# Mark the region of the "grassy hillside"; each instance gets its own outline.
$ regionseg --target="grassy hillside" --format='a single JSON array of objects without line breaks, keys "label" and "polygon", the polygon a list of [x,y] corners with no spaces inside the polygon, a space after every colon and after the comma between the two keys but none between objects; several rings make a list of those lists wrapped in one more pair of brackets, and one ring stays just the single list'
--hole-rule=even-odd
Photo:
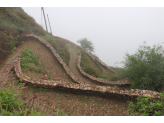
[{"label": "grassy hillside", "polygon": [[[12,7],[8,8],[4,7],[0,7],[0,33],[1,37],[0,42],[0,54],[3,54],[0,58],[1,61],[5,58],[7,54],[11,53],[11,51],[14,47],[15,50],[14,46],[18,46],[18,45],[23,39],[17,35],[20,35],[24,33],[29,33],[29,34],[33,33],[39,36],[40,36],[47,41],[52,45],[63,60],[68,66],[70,57],[68,50],[66,46],[66,42],[62,40],[57,39],[53,37],[43,29],[40,25],[35,22],[35,20],[26,13],[24,11],[22,8]],[[18,36],[20,38],[19,40],[15,38]],[[12,47],[10,42],[15,42],[13,43],[12,43]],[[7,44],[6,42],[8,41],[9,43]],[[11,34],[13,34],[12,36],[11,38]],[[19,42],[16,42],[17,41]]]},{"label": "grassy hillside", "polygon": [[[40,25],[35,22],[35,20],[26,13],[24,11],[22,8],[12,7],[8,8],[4,7],[1,7],[0,10],[0,33],[1,37],[0,42],[0,54],[4,54],[0,56],[0,65],[4,59],[8,54],[13,52],[13,51],[16,47],[14,46],[18,46],[23,40],[23,39],[20,35],[24,33],[33,33],[41,37],[51,44],[55,49],[60,56],[67,65],[68,66],[69,65],[70,55],[66,46],[66,41],[55,37],[52,37],[51,34],[47,33]],[[109,71],[102,74],[102,71],[100,67],[102,67],[98,62],[94,63],[86,54],[85,52],[81,50],[82,56],[82,61],[81,65],[83,70],[89,74],[93,76],[98,78],[102,78],[107,80],[111,80],[113,76],[113,73]],[[6,41],[10,42],[8,43],[10,44],[6,44]],[[11,36],[12,33],[17,33],[15,34]],[[11,42],[15,42],[11,44]]]},{"label": "grassy hillside", "polygon": [[[51,44],[60,56],[70,69],[73,74],[79,79],[86,83],[87,79],[83,79],[84,77],[80,74],[76,65],[77,63],[77,59],[80,54],[77,48],[72,45],[68,45],[66,41],[62,39],[55,37],[45,31],[40,25],[36,23],[34,19],[24,12],[23,8],[8,8],[0,7],[0,67],[3,69],[0,69],[0,115],[5,116],[41,116],[45,115],[50,116],[70,116],[74,115],[83,116],[127,116],[131,113],[136,112],[142,113],[142,115],[158,115],[156,116],[164,115],[163,108],[164,103],[159,101],[156,103],[149,103],[148,99],[139,99],[138,103],[135,107],[130,101],[129,105],[125,100],[116,99],[116,97],[111,97],[107,98],[97,95],[74,93],[68,92],[63,91],[42,88],[38,88],[27,83],[21,83],[23,79],[18,79],[12,67],[14,59],[17,55],[17,54],[21,53],[21,65],[22,71],[24,75],[26,74],[28,79],[43,80],[48,80],[60,81],[68,83],[73,81],[56,59],[50,50],[34,39],[28,38],[26,39],[22,36],[25,34],[29,34],[33,33],[41,37]],[[115,70],[116,74],[112,73],[109,69],[107,69],[97,62],[92,60],[83,50],[79,50],[81,51],[81,66],[84,71],[89,74],[97,78],[105,80],[120,80],[125,78],[124,71],[125,73],[125,69],[119,68],[111,68]],[[14,56],[10,58],[10,54]],[[119,88],[116,85],[115,88]],[[9,59],[4,59],[8,57]],[[163,95],[164,98],[164,92]]]}]

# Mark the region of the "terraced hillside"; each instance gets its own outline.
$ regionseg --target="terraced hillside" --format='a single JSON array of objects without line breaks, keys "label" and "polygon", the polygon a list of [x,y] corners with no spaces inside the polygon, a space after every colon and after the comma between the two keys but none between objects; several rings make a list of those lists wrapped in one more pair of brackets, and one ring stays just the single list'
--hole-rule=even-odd
[{"label": "terraced hillside", "polygon": [[[0,44],[0,53],[4,55],[1,56],[0,73],[0,89],[10,86],[15,80],[14,88],[18,81],[21,82],[26,83],[27,88],[23,91],[19,97],[22,100],[32,107],[37,106],[39,111],[43,114],[50,115],[61,115],[65,114],[70,115],[128,115],[128,107],[126,100],[131,100],[135,101],[137,96],[149,96],[156,100],[160,98],[160,93],[146,90],[129,89],[125,86],[130,86],[130,81],[125,79],[115,81],[111,81],[113,77],[119,74],[89,53],[79,46],[66,39],[60,37],[54,36],[46,32],[29,16],[20,8],[0,8],[0,19],[3,20],[0,24],[0,36],[1,40]],[[47,111],[41,111],[42,108]],[[3,22],[5,18],[7,22]]]}]

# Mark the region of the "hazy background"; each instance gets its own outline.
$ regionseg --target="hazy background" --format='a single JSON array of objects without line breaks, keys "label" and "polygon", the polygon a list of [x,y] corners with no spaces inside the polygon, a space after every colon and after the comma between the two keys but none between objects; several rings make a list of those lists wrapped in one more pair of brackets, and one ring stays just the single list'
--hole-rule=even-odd
[{"label": "hazy background", "polygon": [[[94,44],[95,48],[95,54],[105,63],[110,66],[114,66],[123,67],[123,64],[114,64],[123,60],[126,52],[131,53],[129,54],[135,53],[139,46],[143,44],[143,41],[146,41],[148,45],[152,46],[154,44],[164,42],[164,7],[157,7],[159,8],[151,7],[144,7],[146,8],[138,7],[81,7],[44,7],[46,15],[46,19],[48,14],[50,22],[53,35],[61,37],[69,40],[77,44],[76,41],[82,38],[88,38]],[[41,7],[23,7],[24,11],[34,18],[38,24],[42,25],[45,30],[45,24],[43,16],[43,13],[41,17]],[[50,32],[49,24],[47,19],[48,31]]]}]

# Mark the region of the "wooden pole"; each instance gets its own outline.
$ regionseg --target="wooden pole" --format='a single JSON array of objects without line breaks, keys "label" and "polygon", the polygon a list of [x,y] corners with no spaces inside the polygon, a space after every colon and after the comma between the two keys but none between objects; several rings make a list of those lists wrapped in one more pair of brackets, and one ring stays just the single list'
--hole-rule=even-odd
[{"label": "wooden pole", "polygon": [[46,21],[46,20],[43,7],[42,8],[44,17],[46,28],[47,33],[48,31]]},{"label": "wooden pole", "polygon": [[[50,21],[49,23],[51,34],[52,36],[52,29],[51,31]],[[49,20],[48,14],[47,13],[48,22]]]}]

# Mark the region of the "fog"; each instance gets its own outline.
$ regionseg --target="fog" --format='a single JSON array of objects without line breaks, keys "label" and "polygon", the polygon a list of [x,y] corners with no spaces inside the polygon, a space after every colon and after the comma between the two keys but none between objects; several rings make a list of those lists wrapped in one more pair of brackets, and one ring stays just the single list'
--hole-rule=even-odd
[{"label": "fog", "polygon": [[[125,53],[133,54],[137,50],[139,46],[143,44],[143,41],[147,41],[147,45],[151,46],[154,44],[164,42],[164,8],[162,7],[154,8],[156,7],[144,7],[146,8],[138,7],[89,7],[91,8],[83,7],[44,7],[46,15],[46,19],[48,14],[50,22],[53,35],[61,37],[69,40],[77,44],[77,40],[83,38],[87,38],[94,44],[95,48],[95,54],[105,63],[109,66],[123,67],[123,64],[116,64],[116,63],[124,60]],[[38,24],[42,25],[46,30],[44,21],[43,14],[41,16],[41,7],[23,7],[24,11],[34,18]],[[50,32],[49,24],[47,19],[48,31]]]}]

